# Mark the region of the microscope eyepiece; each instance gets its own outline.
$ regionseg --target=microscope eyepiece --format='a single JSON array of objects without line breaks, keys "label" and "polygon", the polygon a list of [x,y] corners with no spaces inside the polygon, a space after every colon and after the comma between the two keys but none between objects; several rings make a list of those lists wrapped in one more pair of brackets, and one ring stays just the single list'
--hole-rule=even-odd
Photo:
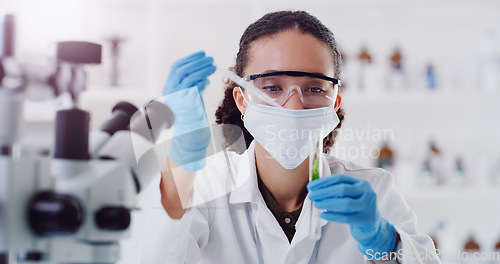
[{"label": "microscope eyepiece", "polygon": [[50,191],[47,191],[36,194],[31,200],[28,207],[28,218],[31,229],[37,234],[41,236],[64,235],[68,235],[76,233],[82,224],[84,217],[84,209],[79,200],[74,196],[55,193]]},{"label": "microscope eyepiece", "polygon": [[57,43],[57,58],[62,61],[69,63],[80,64],[100,64],[101,60],[102,46],[98,44],[89,42],[81,41],[63,41]]},{"label": "microscope eyepiece", "polygon": [[100,229],[114,231],[119,231],[126,230],[129,226],[131,221],[131,217],[130,210],[124,207],[108,206],[100,209],[95,215],[95,220],[96,224]]},{"label": "microscope eyepiece", "polygon": [[142,136],[152,142],[156,142],[161,130],[171,127],[175,120],[173,112],[166,106],[164,104],[157,101],[150,101],[143,109],[145,114],[139,113],[134,115],[130,122],[130,130]]},{"label": "microscope eyepiece", "polygon": [[129,103],[125,102],[120,102],[114,106],[112,110],[113,115],[112,118],[107,121],[102,125],[99,129],[105,132],[112,136],[116,132],[120,130],[128,130],[131,118],[138,110],[135,106]]}]

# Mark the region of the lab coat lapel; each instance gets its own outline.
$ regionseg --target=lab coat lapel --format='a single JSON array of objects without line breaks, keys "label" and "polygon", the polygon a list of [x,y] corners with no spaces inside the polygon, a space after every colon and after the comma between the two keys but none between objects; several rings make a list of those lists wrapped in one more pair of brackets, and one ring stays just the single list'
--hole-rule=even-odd
[{"label": "lab coat lapel", "polygon": [[260,197],[259,202],[257,206],[257,217],[256,226],[258,234],[262,248],[261,248],[263,256],[267,263],[284,263],[285,258],[286,258],[290,249],[290,244],[287,238],[279,224],[276,220],[274,216],[268,208],[264,201],[262,197]]},{"label": "lab coat lapel", "polygon": [[248,149],[242,156],[237,163],[236,183],[237,182],[242,184],[237,184],[237,187],[231,192],[229,202],[232,204],[243,203],[250,202],[257,205],[260,195],[258,189],[256,172],[255,161],[254,147],[255,145],[253,140]]},{"label": "lab coat lapel", "polygon": [[284,233],[281,227],[274,216],[265,203],[265,201],[260,197],[258,205],[257,222],[257,229],[261,232],[259,233],[265,232],[277,237],[278,238],[286,241],[289,245],[288,239]]},{"label": "lab coat lapel", "polygon": [[[292,243],[292,247],[300,243],[305,239],[310,240],[313,247],[315,242],[309,237],[310,233],[310,229],[312,210],[312,202],[306,197],[303,207],[302,211],[296,224],[296,232],[293,238]],[[320,218],[320,226],[323,228],[328,222],[327,220]]]}]

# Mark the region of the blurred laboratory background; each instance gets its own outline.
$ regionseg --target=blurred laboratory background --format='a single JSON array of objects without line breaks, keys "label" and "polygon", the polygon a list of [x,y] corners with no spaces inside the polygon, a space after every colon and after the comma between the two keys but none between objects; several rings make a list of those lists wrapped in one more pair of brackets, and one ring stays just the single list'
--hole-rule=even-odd
[{"label": "blurred laboratory background", "polygon": [[[346,115],[344,124],[332,154],[368,166],[381,166],[393,173],[396,184],[418,217],[418,231],[433,236],[438,247],[445,250],[500,250],[500,103],[500,2],[492,0],[382,0],[378,1],[354,0],[276,1],[190,0],[4,0],[0,4],[0,13],[14,15],[16,28],[15,59],[41,69],[53,62],[54,43],[65,40],[85,40],[103,45],[101,65],[87,66],[88,76],[87,89],[80,95],[81,105],[91,113],[91,129],[95,129],[111,115],[111,108],[121,99],[142,106],[147,100],[159,98],[171,64],[187,54],[201,50],[214,57],[217,68],[233,67],[240,37],[246,27],[267,12],[285,9],[304,10],[316,16],[334,32],[343,57],[343,102]],[[40,150],[53,144],[53,128],[55,112],[62,99],[38,95],[26,100],[23,144]],[[222,75],[218,72],[210,78],[211,84],[203,94],[209,119],[214,122],[214,113],[223,96]]]}]

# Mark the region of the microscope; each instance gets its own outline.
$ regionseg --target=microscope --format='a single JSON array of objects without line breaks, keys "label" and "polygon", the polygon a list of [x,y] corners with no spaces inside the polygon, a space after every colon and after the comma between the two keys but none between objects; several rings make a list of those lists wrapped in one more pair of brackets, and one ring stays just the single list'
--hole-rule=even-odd
[{"label": "microscope", "polygon": [[[79,94],[85,90],[86,82],[85,66],[101,63],[101,45],[89,42],[67,41],[57,43],[56,53],[57,65],[51,73],[41,78],[15,61],[14,56],[14,18],[6,15],[5,20],[3,52],[0,56],[0,264],[110,264],[120,261],[120,241],[130,236],[131,212],[135,208],[146,188],[160,172],[167,157],[167,150],[171,141],[162,137],[174,123],[174,115],[162,101],[152,101],[139,109],[126,102],[117,103],[112,110],[112,117],[101,126],[99,130],[89,132],[90,113],[79,107]],[[20,141],[23,128],[23,113],[26,91],[32,84],[41,82],[50,87],[55,95],[70,93],[71,103],[58,110],[55,119],[55,145],[48,153],[32,156],[22,155]],[[211,125],[211,141],[207,149],[206,157],[222,152],[224,159],[231,177],[227,187],[228,192],[238,184],[233,173],[234,167],[227,152],[232,151],[240,154],[247,149],[242,130],[237,125]]]},{"label": "microscope", "polygon": [[169,128],[174,122],[173,113],[162,103],[153,100],[140,110],[126,102],[119,102],[112,110],[112,117],[100,127],[98,131],[89,132],[89,113],[78,107],[78,94],[85,89],[86,77],[84,65],[101,63],[101,46],[95,43],[70,41],[57,43],[57,55],[58,65],[51,82],[58,90],[70,93],[73,103],[71,107],[57,111],[55,126],[55,144],[52,155],[31,158],[23,157],[19,149],[20,134],[22,130],[24,91],[30,79],[12,59],[12,52],[5,48],[1,59],[0,106],[0,221],[0,264],[29,263],[116,263],[120,257],[119,241],[128,237],[131,218],[131,210],[135,207],[141,193],[159,172],[167,156],[165,148],[158,148],[156,144],[162,131]]}]

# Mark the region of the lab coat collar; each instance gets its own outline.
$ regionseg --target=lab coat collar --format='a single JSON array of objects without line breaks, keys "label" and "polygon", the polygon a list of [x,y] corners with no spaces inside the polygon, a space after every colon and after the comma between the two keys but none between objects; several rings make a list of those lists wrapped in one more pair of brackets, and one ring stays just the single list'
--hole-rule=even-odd
[{"label": "lab coat collar", "polygon": [[[229,202],[233,204],[250,202],[254,204],[259,204],[259,199],[262,199],[258,187],[255,160],[255,140],[250,144],[248,149],[242,154],[242,158],[237,163],[237,177],[240,179],[247,179],[244,183],[234,189],[231,193]],[[297,222],[297,227],[301,222],[308,221],[304,219],[306,215],[310,216],[311,206],[311,201],[306,197],[304,206]],[[330,167],[326,158],[324,158],[322,164],[325,177],[331,175]],[[298,229],[295,236],[309,235],[309,230],[304,230],[305,234],[301,234]],[[328,222],[325,220],[321,222],[321,226],[323,226]],[[310,226],[308,222],[306,226]]]},{"label": "lab coat collar", "polygon": [[[261,198],[258,187],[255,160],[255,140],[253,140],[246,151],[242,155],[241,159],[237,163],[237,179],[246,179],[243,184],[236,187],[231,193],[229,202],[233,204],[250,202],[255,204],[259,203],[259,199]],[[323,166],[324,176],[328,176],[331,175],[331,171],[328,162],[324,157],[322,165]],[[306,201],[310,201],[306,199]]]}]

